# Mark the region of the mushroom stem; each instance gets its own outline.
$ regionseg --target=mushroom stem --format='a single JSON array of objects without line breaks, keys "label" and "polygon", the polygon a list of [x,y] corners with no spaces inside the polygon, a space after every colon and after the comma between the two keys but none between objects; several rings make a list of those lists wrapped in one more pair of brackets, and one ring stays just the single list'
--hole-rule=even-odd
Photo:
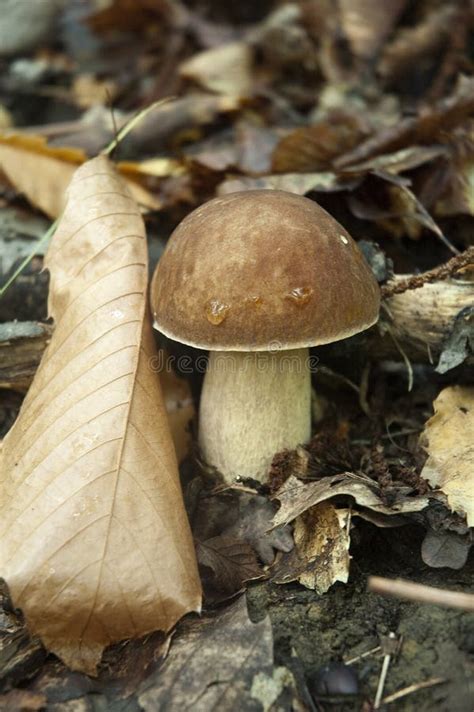
[{"label": "mushroom stem", "polygon": [[308,441],[311,433],[311,386],[309,364],[309,349],[301,349],[273,352],[211,352],[201,395],[199,441],[203,456],[207,463],[217,468],[228,483],[238,476],[265,481],[273,456],[278,452]]}]

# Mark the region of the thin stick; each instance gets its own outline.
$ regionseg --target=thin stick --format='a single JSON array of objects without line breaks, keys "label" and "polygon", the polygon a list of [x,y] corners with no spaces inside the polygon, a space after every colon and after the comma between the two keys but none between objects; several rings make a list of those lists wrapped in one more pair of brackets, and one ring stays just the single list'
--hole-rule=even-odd
[{"label": "thin stick", "polygon": [[393,702],[417,691],[431,687],[437,685],[445,683],[447,680],[444,678],[438,677],[440,678],[433,678],[419,683],[415,683],[411,685],[401,689],[394,693],[385,697],[381,702],[383,705],[392,703]]},{"label": "thin stick", "polygon": [[344,661],[346,665],[351,665],[367,657],[375,654],[376,653],[381,651],[381,646],[379,645],[353,658]]},{"label": "thin stick", "polygon": [[[374,702],[373,709],[377,711],[380,707],[384,688],[392,655],[391,653],[386,653],[383,658],[382,666]],[[389,638],[395,639],[396,635],[392,632],[389,632]]]},{"label": "thin stick", "polygon": [[405,279],[391,282],[381,287],[381,293],[383,300],[395,295],[410,290],[421,288],[424,284],[446,279],[461,269],[474,264],[474,247],[469,247],[468,249],[454,257],[438,267],[418,275],[414,275]]},{"label": "thin stick", "polygon": [[425,603],[470,611],[474,611],[474,594],[464,593],[440,589],[399,579],[389,579],[381,577],[373,576],[368,579],[368,590],[381,595],[394,597],[416,602]]}]

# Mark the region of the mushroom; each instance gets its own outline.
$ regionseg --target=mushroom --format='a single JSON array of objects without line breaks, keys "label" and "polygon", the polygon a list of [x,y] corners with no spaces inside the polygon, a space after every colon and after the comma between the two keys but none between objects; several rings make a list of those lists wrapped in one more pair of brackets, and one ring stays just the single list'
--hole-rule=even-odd
[{"label": "mushroom", "polygon": [[378,318],[380,297],[377,282],[357,246],[345,229],[313,200],[279,190],[257,190],[230,194],[211,200],[189,214],[175,229],[157,266],[151,286],[151,302],[156,328],[169,338],[210,352],[200,403],[199,442],[205,461],[219,470],[228,483],[238,476],[264,481],[275,452],[307,442],[311,434],[311,366],[308,347],[344,339],[370,327]]}]

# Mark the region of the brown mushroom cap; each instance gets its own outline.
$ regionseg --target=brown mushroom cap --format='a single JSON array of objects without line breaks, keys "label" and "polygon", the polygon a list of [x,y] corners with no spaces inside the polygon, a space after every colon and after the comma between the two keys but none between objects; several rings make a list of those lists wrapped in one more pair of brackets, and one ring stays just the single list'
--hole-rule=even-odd
[{"label": "brown mushroom cap", "polygon": [[173,340],[203,349],[215,350],[252,351],[290,349],[328,343],[348,337],[371,326],[378,318],[380,297],[377,282],[357,246],[344,228],[314,201],[294,194],[275,190],[259,190],[231,194],[211,200],[188,215],[174,231],[156,268],[151,287],[151,302],[156,328]]}]

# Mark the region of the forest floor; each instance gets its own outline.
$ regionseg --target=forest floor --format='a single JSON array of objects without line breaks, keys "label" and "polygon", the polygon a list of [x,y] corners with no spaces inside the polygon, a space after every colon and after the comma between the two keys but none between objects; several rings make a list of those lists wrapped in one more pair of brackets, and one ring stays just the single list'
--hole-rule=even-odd
[{"label": "forest floor", "polygon": [[10,433],[55,327],[47,308],[49,277],[43,266],[54,223],[62,214],[66,190],[77,168],[104,149],[132,121],[133,127],[110,155],[144,215],[151,275],[172,231],[186,215],[209,199],[237,191],[266,188],[283,190],[315,200],[340,222],[358,242],[381,288],[382,305],[379,323],[360,335],[310,351],[318,360],[312,383],[313,438],[303,448],[276,454],[266,484],[246,480],[229,489],[199,455],[195,435],[203,373],[178,370],[184,356],[195,366],[201,352],[156,335],[156,339],[178,363],[177,373],[161,374],[178,456],[185,502],[195,541],[205,595],[202,617],[190,613],[169,637],[156,633],[107,648],[96,678],[69,669],[28,633],[4,586],[0,614],[0,710],[76,712],[172,710],[279,711],[373,710],[471,712],[474,698],[474,614],[471,610],[386,597],[367,589],[371,575],[467,594],[473,591],[474,296],[474,12],[470,3],[442,0],[251,2],[120,0],[42,0],[32,17],[30,3],[8,3],[0,28],[0,434],[6,452]]}]

